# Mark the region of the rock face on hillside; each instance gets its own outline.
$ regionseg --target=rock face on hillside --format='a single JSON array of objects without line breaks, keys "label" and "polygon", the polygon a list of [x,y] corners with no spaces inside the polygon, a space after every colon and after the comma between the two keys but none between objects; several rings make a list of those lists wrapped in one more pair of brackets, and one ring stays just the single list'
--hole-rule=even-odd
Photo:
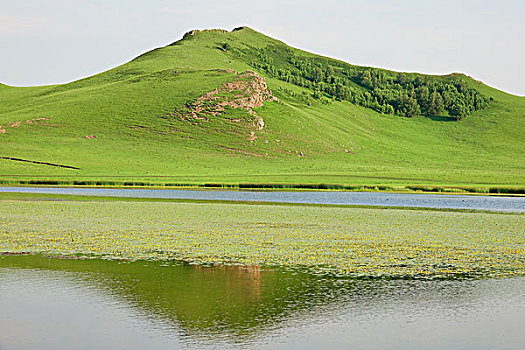
[{"label": "rock face on hillside", "polygon": [[226,33],[229,31],[222,29],[205,29],[203,30],[195,29],[189,31],[184,34],[183,39],[186,39],[196,35],[198,33],[205,32],[203,33],[210,32],[222,33]]},{"label": "rock face on hillside", "polygon": [[[201,33],[208,33],[212,32],[217,33],[228,33],[228,31],[224,29],[194,29],[187,32],[183,35],[183,39],[187,39],[195,36],[196,34]],[[242,27],[237,27],[232,30],[231,32],[233,32],[250,29],[249,27],[245,26],[240,26]]]},{"label": "rock face on hillside", "polygon": [[[265,79],[255,72],[251,71],[247,71],[237,75],[234,81],[225,83],[220,87],[203,95],[192,102],[175,111],[174,115],[179,117],[184,120],[196,123],[203,121],[209,121],[210,118],[219,116],[224,113],[226,108],[240,109],[246,111],[251,120],[252,126],[257,130],[262,130],[264,127],[264,120],[252,109],[263,106],[263,102],[275,101],[276,99],[266,85]],[[232,122],[240,122],[240,119],[231,119]]]}]

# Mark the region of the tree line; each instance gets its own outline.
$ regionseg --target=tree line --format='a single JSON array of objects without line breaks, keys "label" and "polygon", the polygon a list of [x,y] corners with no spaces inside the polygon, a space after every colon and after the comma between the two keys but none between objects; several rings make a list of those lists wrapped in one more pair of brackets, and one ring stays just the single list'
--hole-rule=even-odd
[{"label": "tree line", "polygon": [[346,101],[369,108],[381,113],[412,117],[419,115],[440,115],[447,114],[459,120],[474,112],[487,107],[491,100],[483,96],[476,90],[470,87],[458,76],[429,76],[417,74],[393,72],[375,68],[353,66],[343,62],[323,57],[305,56],[297,56],[288,48],[276,45],[263,48],[248,48],[232,52],[255,68],[263,71],[270,76],[295,85],[311,90],[313,98],[318,100],[328,97],[341,101]]}]

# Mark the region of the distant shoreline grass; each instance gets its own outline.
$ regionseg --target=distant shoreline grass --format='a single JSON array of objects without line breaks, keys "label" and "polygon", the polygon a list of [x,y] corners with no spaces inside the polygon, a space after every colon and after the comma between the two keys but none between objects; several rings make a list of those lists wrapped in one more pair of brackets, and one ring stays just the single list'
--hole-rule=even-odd
[{"label": "distant shoreline grass", "polygon": [[0,188],[8,186],[19,187],[39,187],[43,186],[47,187],[96,188],[137,188],[160,189],[209,189],[218,190],[222,189],[227,190],[256,190],[260,191],[264,190],[309,191],[348,191],[377,192],[422,193],[443,194],[459,194],[504,195],[508,196],[517,195],[525,195],[525,187],[478,186],[443,186],[421,185],[398,185],[394,186],[388,185],[349,185],[317,183],[318,184],[270,183],[187,183],[163,182],[131,181],[87,180],[0,180]]}]

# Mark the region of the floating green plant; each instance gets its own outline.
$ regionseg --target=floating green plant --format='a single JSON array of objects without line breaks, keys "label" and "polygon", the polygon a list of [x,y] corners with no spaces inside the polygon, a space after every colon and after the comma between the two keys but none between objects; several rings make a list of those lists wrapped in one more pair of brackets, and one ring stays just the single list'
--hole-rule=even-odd
[{"label": "floating green plant", "polygon": [[213,265],[236,264],[247,265],[305,267],[315,272],[366,278],[439,278],[470,277],[505,277],[525,274],[525,215],[383,209],[256,205],[212,203],[102,202],[51,201],[2,201],[0,205],[0,252],[19,253],[42,253],[67,256],[95,256],[110,259],[130,259],[177,260],[191,263]]}]

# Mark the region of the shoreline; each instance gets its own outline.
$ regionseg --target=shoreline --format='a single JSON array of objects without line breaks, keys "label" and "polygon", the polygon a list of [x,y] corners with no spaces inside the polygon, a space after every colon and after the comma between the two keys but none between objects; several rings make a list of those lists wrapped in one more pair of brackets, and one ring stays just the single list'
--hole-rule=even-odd
[{"label": "shoreline", "polygon": [[321,184],[297,184],[275,183],[240,183],[236,184],[216,183],[189,184],[181,183],[174,183],[99,181],[28,180],[14,181],[0,180],[0,192],[3,187],[10,187],[61,188],[114,189],[140,189],[163,190],[194,190],[255,191],[318,192],[374,192],[412,194],[470,195],[517,197],[525,197],[525,187],[504,187],[496,186],[490,187],[411,185],[398,186],[388,185],[359,185]]}]

